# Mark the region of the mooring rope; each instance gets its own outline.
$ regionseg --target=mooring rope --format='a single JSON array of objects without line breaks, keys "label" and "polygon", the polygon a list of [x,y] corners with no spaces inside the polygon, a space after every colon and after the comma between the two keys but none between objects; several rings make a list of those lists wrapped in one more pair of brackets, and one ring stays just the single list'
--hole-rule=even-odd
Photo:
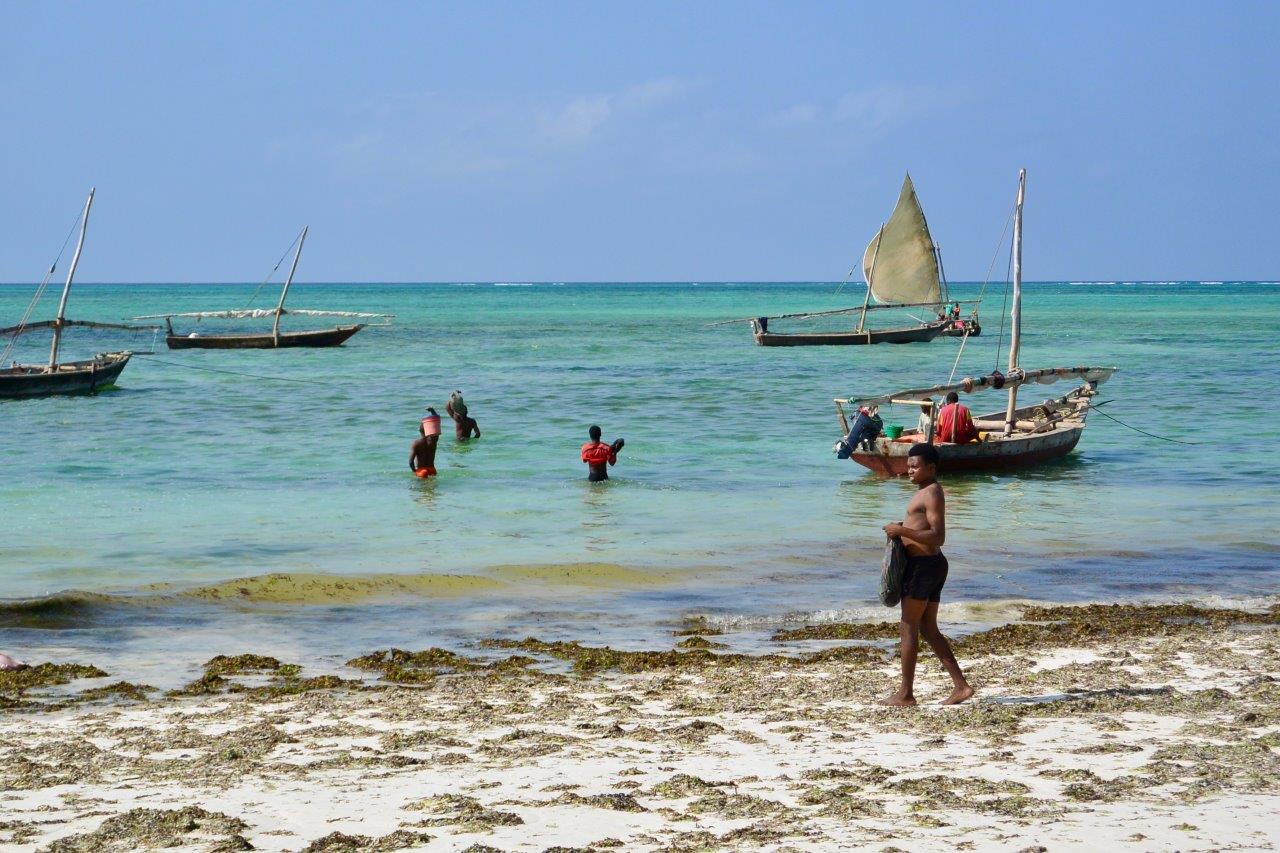
[{"label": "mooring rope", "polygon": [[1099,411],[1097,407],[1103,404],[1099,404],[1095,406],[1090,406],[1090,410],[1123,426],[1134,431],[1159,440],[1186,445],[1195,445],[1199,443],[1170,438],[1154,434],[1133,426],[1105,412]]},{"label": "mooring rope", "polygon": [[146,356],[159,363],[184,368],[232,375],[249,378],[273,381],[281,381],[305,384],[326,385],[331,383],[315,380],[285,377],[260,375],[237,371],[187,364],[158,358],[146,353],[135,353],[140,356]]}]

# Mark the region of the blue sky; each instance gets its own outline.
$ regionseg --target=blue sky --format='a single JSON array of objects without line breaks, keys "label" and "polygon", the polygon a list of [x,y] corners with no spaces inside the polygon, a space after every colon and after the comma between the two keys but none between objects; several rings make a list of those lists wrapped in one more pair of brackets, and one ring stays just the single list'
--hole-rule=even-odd
[{"label": "blue sky", "polygon": [[10,2],[0,6],[0,141],[6,191],[0,204],[0,281],[34,281],[56,251],[90,184],[99,188],[81,275],[84,281],[259,281],[304,223],[312,229],[298,278],[315,281],[584,280],[829,280],[843,276],[891,208],[904,172],[910,169],[952,279],[983,278],[1013,197],[1018,166],[1029,169],[1025,264],[1029,279],[1247,279],[1280,277],[1280,242],[1274,233],[1280,199],[1280,5],[1259,3],[888,4],[744,3],[102,3]]}]

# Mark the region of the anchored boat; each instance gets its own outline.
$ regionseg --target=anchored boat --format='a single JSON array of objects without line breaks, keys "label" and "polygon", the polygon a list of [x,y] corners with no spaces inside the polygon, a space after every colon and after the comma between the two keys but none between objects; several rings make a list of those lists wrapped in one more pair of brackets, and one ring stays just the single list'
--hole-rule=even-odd
[{"label": "anchored boat", "polygon": [[20,323],[0,330],[0,336],[9,336],[10,340],[0,357],[0,365],[8,359],[19,335],[42,329],[52,329],[52,343],[48,363],[22,364],[15,362],[6,367],[0,367],[0,398],[18,398],[92,393],[114,384],[134,353],[128,350],[100,353],[89,359],[74,361],[59,361],[63,330],[72,326],[95,328],[136,330],[152,328],[121,324],[67,319],[65,315],[72,283],[81,255],[87,231],[89,215],[95,192],[91,189],[79,220],[79,232],[74,254],[67,273],[56,316],[53,320],[29,322],[29,318],[56,269],[58,260],[51,265]]},{"label": "anchored boat", "polygon": [[[283,285],[277,306],[273,309],[252,309],[144,315],[132,319],[164,319],[166,326],[166,343],[170,349],[269,349],[293,347],[337,347],[370,323],[359,323],[315,330],[281,331],[281,319],[284,315],[345,317],[355,319],[389,321],[392,315],[371,313],[298,309],[285,309],[284,305],[299,262],[302,249],[309,229],[305,227],[295,241],[296,248],[289,273]],[[270,317],[274,320],[270,333],[219,333],[207,334],[193,331],[183,335],[175,331],[172,324],[173,318],[190,318],[199,322],[205,319],[261,319]],[[272,272],[279,267],[279,261]]]},{"label": "anchored boat", "polygon": [[[940,467],[947,472],[995,470],[1025,468],[1069,454],[1080,440],[1097,386],[1111,377],[1117,368],[1083,366],[1026,370],[1020,367],[1022,215],[1025,192],[1025,170],[1021,170],[1014,214],[1012,303],[1010,348],[1007,372],[963,379],[958,382],[882,395],[835,400],[838,416],[847,435],[850,427],[844,406],[869,411],[884,405],[908,405],[918,412],[924,407],[930,407],[929,430],[911,429],[893,438],[877,437],[870,448],[853,448],[850,459],[883,475],[898,476],[906,474],[907,454],[913,444],[924,442],[935,444],[941,459]],[[990,389],[1007,391],[1006,409],[978,416],[973,420],[982,440],[964,444],[936,441],[932,425],[938,419],[936,398],[949,392],[968,394]],[[1082,383],[1061,397],[1030,405],[1018,405],[1018,389],[1031,384],[1052,384],[1063,379]]]},{"label": "anchored boat", "polygon": [[[980,333],[976,306],[968,319],[959,317],[959,303],[949,299],[940,253],[931,237],[923,211],[909,174],[905,178],[895,210],[868,244],[861,265],[867,287],[863,305],[858,308],[751,318],[750,322],[756,343],[765,346],[862,345],[884,343],[927,342],[941,335],[972,335]],[[857,325],[852,331],[789,333],[769,331],[769,320],[817,317],[859,313]],[[873,329],[866,328],[867,312],[885,309],[923,309],[927,317],[910,326]]]}]

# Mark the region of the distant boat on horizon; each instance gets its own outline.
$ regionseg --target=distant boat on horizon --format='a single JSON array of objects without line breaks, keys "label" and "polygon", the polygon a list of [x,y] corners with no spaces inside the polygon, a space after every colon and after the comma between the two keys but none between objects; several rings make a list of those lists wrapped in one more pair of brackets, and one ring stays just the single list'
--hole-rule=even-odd
[{"label": "distant boat on horizon", "polygon": [[[950,299],[939,251],[933,241],[912,180],[907,173],[892,215],[880,228],[865,249],[861,264],[863,276],[867,287],[863,305],[858,308],[757,317],[749,319],[756,344],[766,346],[865,345],[871,344],[927,342],[941,335],[972,336],[980,333],[976,306],[970,318],[959,318],[959,303]],[[769,320],[806,318],[858,313],[858,321],[853,331],[784,333],[769,330]],[[927,308],[936,313],[936,318],[909,326],[875,329],[866,329],[867,311],[893,309]]]},{"label": "distant boat on horizon", "polygon": [[[251,309],[160,314],[137,316],[133,320],[164,319],[166,327],[166,343],[170,349],[269,349],[299,347],[338,347],[369,323],[359,323],[315,330],[281,331],[280,322],[284,315],[348,317],[362,319],[391,319],[392,315],[359,312],[325,311],[302,309],[285,309],[284,304],[297,269],[302,249],[310,228],[305,226],[295,241],[296,247],[290,270],[282,288],[277,306],[273,309]],[[172,324],[172,318],[213,319],[255,319],[273,317],[271,333],[225,333],[203,334],[193,331],[184,335],[176,332]],[[283,262],[283,256],[272,272]]]}]

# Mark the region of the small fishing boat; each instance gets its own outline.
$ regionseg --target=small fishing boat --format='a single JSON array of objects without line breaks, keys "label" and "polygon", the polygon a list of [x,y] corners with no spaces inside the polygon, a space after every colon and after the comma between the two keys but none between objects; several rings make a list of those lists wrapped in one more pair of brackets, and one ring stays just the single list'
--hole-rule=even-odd
[{"label": "small fishing boat", "polygon": [[[1007,371],[929,387],[900,391],[889,394],[836,400],[837,414],[847,436],[850,428],[846,405],[855,412],[872,411],[883,405],[906,405],[915,413],[928,406],[931,414],[927,433],[913,428],[893,437],[878,436],[869,447],[853,447],[850,459],[887,477],[905,475],[909,450],[914,443],[934,443],[945,472],[985,471],[1026,468],[1070,454],[1081,438],[1098,385],[1112,376],[1117,368],[1081,366],[1027,370],[1020,367],[1022,214],[1025,191],[1025,170],[1021,170],[1014,214],[1012,303],[1010,348]],[[1007,391],[1006,409],[977,416],[973,420],[981,440],[960,444],[935,440],[932,424],[937,421],[937,398],[950,392],[967,394],[990,389]],[[1064,379],[1082,383],[1063,396],[1029,405],[1018,405],[1018,389],[1031,384],[1052,384]]]},{"label": "small fishing boat", "polygon": [[68,327],[138,330],[154,328],[112,323],[66,319],[66,310],[71,287],[84,245],[89,215],[95,192],[91,189],[79,220],[79,233],[73,257],[67,273],[56,316],[53,320],[29,322],[28,318],[40,299],[57,266],[57,258],[47,272],[20,323],[0,330],[0,335],[11,338],[0,356],[0,364],[7,361],[19,336],[40,329],[52,329],[52,343],[48,363],[22,364],[15,362],[6,367],[0,367],[0,399],[93,393],[114,384],[134,353],[128,350],[100,353],[89,359],[70,361],[59,361],[63,332]]},{"label": "small fishing boat", "polygon": [[[786,346],[898,344],[930,341],[941,335],[964,334],[979,331],[976,306],[968,319],[958,317],[959,303],[949,299],[940,252],[934,243],[909,173],[904,180],[898,201],[889,219],[882,225],[865,250],[861,265],[867,287],[863,305],[857,308],[750,318],[754,340],[760,346]],[[851,331],[789,333],[770,331],[769,320],[807,318],[859,313],[857,326]],[[885,309],[922,309],[927,316],[913,325],[874,329],[865,328],[868,311]]]},{"label": "small fishing boat", "polygon": [[[269,349],[299,347],[338,347],[370,323],[358,323],[315,330],[281,331],[281,318],[286,315],[340,317],[367,320],[390,321],[391,315],[357,312],[286,309],[284,304],[297,269],[303,246],[309,229],[305,226],[296,240],[296,249],[288,275],[283,285],[277,306],[273,309],[246,309],[147,315],[132,318],[136,320],[164,319],[166,327],[166,343],[170,349]],[[257,333],[218,333],[206,334],[194,331],[182,334],[174,330],[172,323],[173,318],[194,319],[197,323],[205,319],[262,319],[273,318],[272,331]],[[283,262],[283,256],[272,272]]]}]

